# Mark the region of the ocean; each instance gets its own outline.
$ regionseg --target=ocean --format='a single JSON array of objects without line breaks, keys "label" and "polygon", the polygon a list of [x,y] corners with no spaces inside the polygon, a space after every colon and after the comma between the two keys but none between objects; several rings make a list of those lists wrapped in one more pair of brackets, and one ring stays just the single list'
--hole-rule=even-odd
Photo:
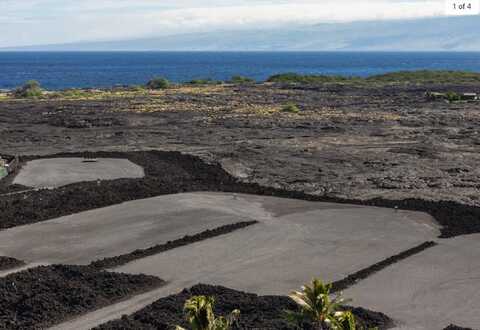
[{"label": "ocean", "polygon": [[274,74],[289,72],[308,74],[319,74],[353,76],[363,77],[395,71],[427,69],[432,70],[462,70],[480,72],[480,53],[440,52],[307,52],[0,52],[0,89],[11,89],[31,79],[38,80],[45,89],[60,89],[90,87],[109,87],[117,85],[128,85],[143,84],[155,76],[162,76],[174,82],[183,82],[195,79],[211,78],[217,80],[227,80],[234,75],[243,75],[261,81]]}]

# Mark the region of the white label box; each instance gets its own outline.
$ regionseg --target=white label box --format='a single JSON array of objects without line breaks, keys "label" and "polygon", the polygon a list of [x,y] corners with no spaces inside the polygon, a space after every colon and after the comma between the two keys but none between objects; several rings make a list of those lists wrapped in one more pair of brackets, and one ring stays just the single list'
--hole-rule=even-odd
[{"label": "white label box", "polygon": [[446,1],[445,5],[446,15],[451,16],[476,15],[480,15],[480,0],[444,0]]}]

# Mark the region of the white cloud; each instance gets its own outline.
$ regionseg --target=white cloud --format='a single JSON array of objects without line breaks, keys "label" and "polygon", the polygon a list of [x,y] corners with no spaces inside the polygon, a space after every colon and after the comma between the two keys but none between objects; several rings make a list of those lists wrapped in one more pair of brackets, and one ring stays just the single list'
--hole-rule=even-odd
[{"label": "white cloud", "polygon": [[156,17],[172,22],[183,20],[191,25],[201,24],[214,25],[237,25],[258,23],[263,24],[282,24],[290,22],[299,23],[339,22],[360,20],[383,19],[412,18],[433,16],[442,14],[444,7],[437,1],[413,2],[403,2],[393,3],[385,1],[339,1],[325,0],[320,3],[311,1],[302,3],[274,5],[270,4],[264,4],[252,6],[233,6],[218,8],[201,7],[197,8],[170,10],[154,14],[150,17]]},{"label": "white cloud", "polygon": [[313,24],[325,22],[341,22],[363,20],[429,17],[443,14],[444,6],[443,0],[428,0],[422,1],[402,0],[337,0],[263,1],[259,0],[225,1],[214,0],[210,1],[190,0],[74,0],[0,0],[0,46],[8,46],[24,44],[52,43],[85,40],[120,39],[141,36],[182,33],[220,29],[233,29],[270,27],[288,24]]}]

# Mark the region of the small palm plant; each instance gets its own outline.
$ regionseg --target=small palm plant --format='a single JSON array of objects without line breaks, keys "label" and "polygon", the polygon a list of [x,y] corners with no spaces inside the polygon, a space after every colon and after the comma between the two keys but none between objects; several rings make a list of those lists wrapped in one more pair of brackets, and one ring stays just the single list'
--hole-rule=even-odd
[{"label": "small palm plant", "polygon": [[[238,319],[241,311],[237,310],[232,311],[226,318],[222,316],[218,317],[215,316],[213,310],[215,302],[214,297],[199,296],[195,296],[186,301],[184,308],[186,319],[192,330],[230,330],[232,326]],[[187,330],[179,326],[178,325],[175,330]]]},{"label": "small palm plant", "polygon": [[302,287],[301,291],[295,291],[288,296],[298,304],[301,312],[287,311],[287,319],[291,322],[300,325],[304,322],[310,322],[316,330],[355,330],[355,320],[353,316],[350,312],[345,312],[341,311],[342,305],[348,301],[344,299],[339,295],[332,298],[331,295],[332,284],[324,284],[320,279],[313,279],[310,285],[306,285]]},{"label": "small palm plant", "polygon": [[336,325],[337,329],[346,330],[357,330],[356,321],[354,315],[349,311],[345,312],[337,312],[337,313],[336,317],[338,324]]}]

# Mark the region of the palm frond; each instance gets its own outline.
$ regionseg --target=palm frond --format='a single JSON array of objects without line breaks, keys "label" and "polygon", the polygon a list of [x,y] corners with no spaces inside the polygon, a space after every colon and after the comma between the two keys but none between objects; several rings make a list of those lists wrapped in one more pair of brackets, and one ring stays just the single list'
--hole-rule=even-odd
[{"label": "palm frond", "polygon": [[[213,310],[215,302],[214,297],[200,296],[194,296],[186,301],[184,307],[184,311],[186,319],[192,330],[229,330],[233,324],[237,321],[240,315],[240,310],[233,310],[227,317],[215,317]],[[185,329],[177,325],[176,330],[185,330]]]},{"label": "palm frond", "polygon": [[300,307],[300,312],[287,311],[286,316],[287,321],[298,325],[304,322],[310,322],[320,327],[325,326],[332,330],[355,330],[355,319],[350,312],[339,312],[342,308],[343,304],[348,301],[341,296],[341,294],[332,297],[331,291],[333,286],[331,283],[327,284],[323,283],[320,279],[314,278],[309,285],[302,286],[301,291],[294,291],[288,296]]}]

